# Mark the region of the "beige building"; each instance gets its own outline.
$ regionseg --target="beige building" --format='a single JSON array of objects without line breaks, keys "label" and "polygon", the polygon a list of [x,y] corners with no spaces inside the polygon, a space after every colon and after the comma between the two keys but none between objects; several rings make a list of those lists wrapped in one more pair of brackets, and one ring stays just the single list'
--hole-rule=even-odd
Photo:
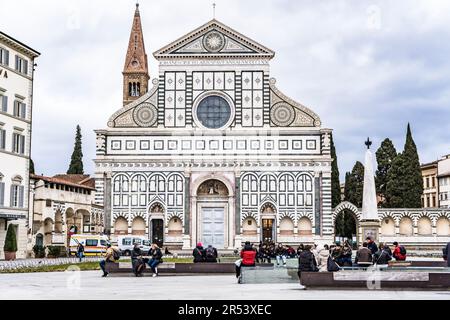
[{"label": "beige building", "polygon": [[434,208],[439,207],[439,200],[438,196],[439,192],[439,187],[437,182],[438,168],[438,160],[430,163],[424,164],[421,165],[421,169],[423,180],[423,184],[422,207],[425,208]]},{"label": "beige building", "polygon": [[101,206],[94,204],[95,200],[95,181],[88,175],[67,174],[50,177],[34,175],[30,175],[30,225],[32,225],[32,241],[30,251],[35,244],[46,246],[51,245],[67,247],[69,239],[71,234],[98,234],[104,232],[103,209]]},{"label": "beige building", "polygon": [[34,61],[40,53],[8,35],[0,31],[0,259],[4,258],[3,247],[8,226],[13,225],[16,229],[18,245],[17,258],[25,258],[27,250],[27,234],[28,228],[27,224],[28,202],[29,164],[31,145],[32,104],[33,88]]},{"label": "beige building", "polygon": [[450,208],[450,154],[445,156],[440,160],[438,161],[437,176],[439,188],[438,192],[439,196],[439,206],[442,208]]}]

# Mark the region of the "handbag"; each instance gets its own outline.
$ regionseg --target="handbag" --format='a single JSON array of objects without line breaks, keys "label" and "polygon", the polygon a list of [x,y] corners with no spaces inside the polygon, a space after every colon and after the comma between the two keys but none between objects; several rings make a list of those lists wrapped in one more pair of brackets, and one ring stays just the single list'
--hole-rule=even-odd
[{"label": "handbag", "polygon": [[240,267],[242,262],[242,259],[239,259],[235,261],[235,265],[238,267]]}]

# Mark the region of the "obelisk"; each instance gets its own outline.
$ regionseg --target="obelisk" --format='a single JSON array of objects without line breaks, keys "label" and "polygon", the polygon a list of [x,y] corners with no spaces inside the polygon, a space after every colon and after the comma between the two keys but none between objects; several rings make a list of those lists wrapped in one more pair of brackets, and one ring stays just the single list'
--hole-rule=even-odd
[{"label": "obelisk", "polygon": [[365,241],[368,236],[377,243],[379,239],[379,232],[380,224],[378,216],[377,204],[377,200],[373,167],[373,155],[370,149],[372,142],[367,138],[365,145],[368,147],[365,155],[364,174],[363,196],[362,207],[362,212],[360,224],[361,230],[361,242]]}]

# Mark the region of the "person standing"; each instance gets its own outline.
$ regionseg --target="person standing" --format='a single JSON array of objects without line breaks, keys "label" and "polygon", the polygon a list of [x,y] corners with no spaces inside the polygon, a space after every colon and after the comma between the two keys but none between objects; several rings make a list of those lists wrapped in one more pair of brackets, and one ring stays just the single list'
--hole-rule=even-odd
[{"label": "person standing", "polygon": [[286,250],[282,244],[280,243],[279,243],[275,251],[277,264],[278,267],[281,263],[281,261],[283,262],[283,266],[286,266]]},{"label": "person standing", "polygon": [[397,241],[396,240],[393,244],[395,248],[394,249],[393,256],[396,260],[397,261],[405,261],[406,259],[406,250],[404,246],[403,245],[399,245]]},{"label": "person standing", "polygon": [[344,243],[344,248],[343,246],[341,260],[342,266],[352,266],[352,249],[350,244],[347,239]]},{"label": "person standing", "polygon": [[377,244],[370,238],[372,237],[367,237],[366,240],[368,244],[368,249],[371,250],[372,255],[376,253],[378,250]]},{"label": "person standing", "polygon": [[371,251],[368,247],[368,243],[364,242],[361,248],[357,251],[355,259],[355,263],[360,267],[367,267],[371,265],[373,260]]},{"label": "person standing", "polygon": [[196,247],[193,251],[193,255],[194,259],[193,262],[196,263],[204,262],[205,260],[205,251],[201,242],[199,242]]},{"label": "person standing", "polygon": [[82,262],[82,258],[84,257],[84,247],[82,243],[80,242],[78,242],[77,251],[77,255],[79,259],[79,262]]},{"label": "person standing", "polygon": [[148,254],[151,258],[148,263],[148,264],[151,269],[153,273],[152,277],[156,277],[158,274],[157,266],[162,262],[162,257],[163,255],[161,250],[156,243],[153,243],[151,249],[150,249]]},{"label": "person standing", "polygon": [[241,268],[244,267],[251,267],[255,266],[256,252],[256,251],[253,247],[249,241],[246,241],[244,247],[241,251],[240,254],[241,258],[241,262],[239,266],[237,264],[236,267],[236,276],[238,279],[238,283],[241,283]]}]

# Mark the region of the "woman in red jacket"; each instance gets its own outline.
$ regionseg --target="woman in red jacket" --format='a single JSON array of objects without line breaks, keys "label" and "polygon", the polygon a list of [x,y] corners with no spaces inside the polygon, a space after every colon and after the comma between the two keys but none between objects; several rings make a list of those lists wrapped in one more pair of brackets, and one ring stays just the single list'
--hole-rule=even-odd
[{"label": "woman in red jacket", "polygon": [[250,267],[255,266],[256,251],[253,247],[249,241],[246,241],[244,247],[240,253],[241,259],[241,261],[239,267],[237,264],[236,269],[236,276],[239,280],[239,284],[240,282],[241,267]]}]

